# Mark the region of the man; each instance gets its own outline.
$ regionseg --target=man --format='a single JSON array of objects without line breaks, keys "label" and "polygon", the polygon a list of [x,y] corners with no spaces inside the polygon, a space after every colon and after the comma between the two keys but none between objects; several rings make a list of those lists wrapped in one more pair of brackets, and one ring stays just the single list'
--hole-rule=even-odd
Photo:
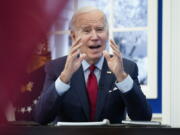
[{"label": "man", "polygon": [[110,40],[110,45],[113,51],[113,55],[111,55],[105,50],[108,39],[108,24],[105,16],[103,12],[93,7],[86,7],[78,10],[73,16],[70,25],[72,44],[68,56],[56,59],[47,64],[46,69],[46,77],[43,91],[36,106],[35,115],[35,120],[42,124],[46,124],[54,120],[63,121],[75,122],[96,121],[100,121],[104,119],[109,119],[111,123],[120,123],[125,117],[126,111],[131,120],[151,120],[152,113],[150,107],[147,102],[145,97],[142,92],[138,80],[138,70],[136,64],[126,59],[123,59],[118,47],[113,40]]}]

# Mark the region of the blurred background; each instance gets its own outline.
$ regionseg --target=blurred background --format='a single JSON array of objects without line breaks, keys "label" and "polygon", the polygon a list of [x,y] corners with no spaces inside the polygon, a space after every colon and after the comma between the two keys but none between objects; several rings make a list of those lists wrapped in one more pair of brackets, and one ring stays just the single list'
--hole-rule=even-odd
[{"label": "blurred background", "polygon": [[[180,0],[97,0],[70,0],[67,2],[61,2],[57,3],[57,0],[46,0],[45,5],[36,8],[43,8],[43,6],[49,11],[44,13],[44,19],[41,15],[36,13],[34,8],[28,11],[37,21],[37,26],[31,31],[40,29],[41,33],[39,38],[37,38],[36,42],[33,42],[34,45],[28,48],[29,40],[34,39],[33,36],[38,37],[33,32],[29,34],[26,46],[30,52],[21,51],[28,55],[24,55],[24,65],[21,67],[23,72],[20,83],[15,90],[16,95],[15,97],[10,94],[1,91],[1,97],[7,98],[10,95],[15,98],[9,98],[8,103],[0,106],[3,110],[2,113],[5,114],[4,121],[33,121],[32,116],[33,108],[37,101],[42,88],[45,74],[44,71],[44,65],[49,61],[65,55],[67,55],[70,46],[69,27],[69,22],[74,12],[79,8],[85,6],[94,6],[104,11],[108,19],[109,25],[109,38],[114,39],[121,51],[124,57],[132,60],[137,63],[139,70],[139,74],[138,78],[144,93],[152,107],[153,111],[153,120],[162,122],[162,123],[177,127],[180,127],[180,115],[179,117],[180,110],[178,105],[180,92],[179,77],[180,73],[179,69],[180,63],[178,60],[179,56],[179,46],[180,40],[178,36],[180,29],[180,16],[178,15],[180,4]],[[12,29],[4,27],[5,32]],[[22,7],[22,12],[27,9]],[[1,90],[5,90],[2,84]],[[19,23],[23,26],[23,21]],[[25,38],[22,34],[20,38]],[[14,79],[18,75],[14,74]],[[11,91],[12,87],[7,87]],[[46,24],[44,28],[42,24]],[[111,52],[111,48],[107,49]],[[18,64],[18,60],[14,64]],[[21,16],[22,20],[24,16]]]}]

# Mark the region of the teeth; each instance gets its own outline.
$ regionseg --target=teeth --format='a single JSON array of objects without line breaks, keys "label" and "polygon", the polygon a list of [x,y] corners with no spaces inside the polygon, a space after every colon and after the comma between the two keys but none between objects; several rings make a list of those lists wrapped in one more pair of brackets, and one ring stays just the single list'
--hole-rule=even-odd
[{"label": "teeth", "polygon": [[98,46],[91,46],[88,48],[92,49],[95,49],[101,47],[101,45],[96,45]]}]

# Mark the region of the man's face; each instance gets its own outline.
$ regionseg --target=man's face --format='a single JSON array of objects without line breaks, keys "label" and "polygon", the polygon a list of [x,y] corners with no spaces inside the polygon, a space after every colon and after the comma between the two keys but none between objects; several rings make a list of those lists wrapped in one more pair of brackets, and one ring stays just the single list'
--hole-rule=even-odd
[{"label": "man's face", "polygon": [[80,51],[81,53],[85,53],[87,56],[87,60],[90,61],[95,61],[99,59],[102,55],[102,53],[106,46],[106,42],[108,39],[108,31],[105,25],[104,18],[103,14],[99,11],[94,11],[90,12],[81,14],[77,17],[77,22],[76,20],[75,25],[76,29],[74,33],[72,33],[72,39],[75,40],[80,37],[83,45],[81,46]]}]

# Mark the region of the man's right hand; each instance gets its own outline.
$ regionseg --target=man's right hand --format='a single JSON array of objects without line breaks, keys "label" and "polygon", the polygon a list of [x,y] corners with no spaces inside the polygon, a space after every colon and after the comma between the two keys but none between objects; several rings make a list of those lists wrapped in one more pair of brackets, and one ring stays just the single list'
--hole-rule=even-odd
[{"label": "man's right hand", "polygon": [[[82,46],[81,39],[82,38],[78,38],[73,44],[71,48],[68,56],[66,62],[64,69],[61,73],[60,76],[61,81],[62,81],[67,84],[68,83],[69,83],[71,78],[75,71],[76,72],[78,70],[81,64],[82,60],[86,58],[86,54],[80,54],[80,50],[78,49]],[[78,58],[79,53],[80,55]]]}]

